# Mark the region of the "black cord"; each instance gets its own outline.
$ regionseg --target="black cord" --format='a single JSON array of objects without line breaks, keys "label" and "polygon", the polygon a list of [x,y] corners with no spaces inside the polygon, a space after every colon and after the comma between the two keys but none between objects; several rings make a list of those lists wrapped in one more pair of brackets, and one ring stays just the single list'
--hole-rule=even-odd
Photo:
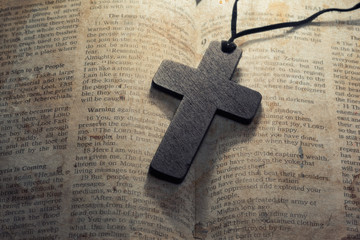
[{"label": "black cord", "polygon": [[236,45],[233,41],[237,38],[247,35],[268,31],[276,29],[284,28],[289,27],[296,27],[312,22],[316,18],[322,14],[328,12],[332,11],[343,12],[353,11],[359,9],[360,9],[360,2],[351,8],[346,9],[334,8],[325,9],[318,12],[303,20],[290,22],[280,23],[275,24],[256,28],[249,29],[236,33],[237,11],[237,4],[238,0],[235,0],[232,17],[231,24],[231,38],[227,41],[222,41],[222,49],[224,52],[231,53],[236,49]]},{"label": "black cord", "polygon": [[232,37],[236,35],[236,31],[237,17],[237,4],[238,0],[235,0],[235,2],[233,8],[232,18],[231,23],[231,33]]}]

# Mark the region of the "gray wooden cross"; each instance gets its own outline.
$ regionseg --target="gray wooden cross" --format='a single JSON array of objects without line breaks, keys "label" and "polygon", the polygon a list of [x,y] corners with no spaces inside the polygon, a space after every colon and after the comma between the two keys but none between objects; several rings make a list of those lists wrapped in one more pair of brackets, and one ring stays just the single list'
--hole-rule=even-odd
[{"label": "gray wooden cross", "polygon": [[261,101],[261,94],[255,91],[237,84],[235,82],[229,81],[232,76],[241,57],[242,51],[238,48],[231,53],[224,53],[221,49],[221,42],[212,42],[206,52],[202,60],[197,69],[167,60],[163,61],[153,79],[153,86],[182,99],[173,119],[170,124],[160,144],[150,165],[149,173],[157,177],[175,183],[179,183],[183,181],[189,169],[198,149],[215,114],[219,113],[228,117],[245,123],[249,123],[255,115]]}]

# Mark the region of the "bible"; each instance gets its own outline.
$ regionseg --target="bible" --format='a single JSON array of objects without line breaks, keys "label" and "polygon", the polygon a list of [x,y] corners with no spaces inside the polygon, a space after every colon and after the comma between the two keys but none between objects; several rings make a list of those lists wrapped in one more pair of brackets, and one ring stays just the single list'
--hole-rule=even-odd
[{"label": "bible", "polygon": [[[0,7],[0,239],[313,239],[359,239],[360,201],[360,13],[328,13],[303,27],[276,30],[243,37],[235,40],[242,56],[230,82],[259,92],[262,96],[260,108],[250,124],[244,125],[220,115],[215,115],[184,181],[180,184],[169,183],[148,174],[150,163],[181,101],[150,86],[156,71],[165,59],[194,68],[198,66],[211,42],[228,39],[233,1],[107,0],[82,1],[78,0],[16,1],[2,0]],[[332,7],[352,7],[357,1],[334,2],[329,6],[328,0],[296,2],[260,0],[238,2],[238,30],[302,19],[322,9]]]}]

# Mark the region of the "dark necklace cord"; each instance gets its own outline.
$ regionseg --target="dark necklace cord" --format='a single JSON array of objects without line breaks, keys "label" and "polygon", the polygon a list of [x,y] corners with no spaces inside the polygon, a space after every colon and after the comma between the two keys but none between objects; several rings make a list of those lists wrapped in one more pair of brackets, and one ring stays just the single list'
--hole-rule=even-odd
[{"label": "dark necklace cord", "polygon": [[261,27],[249,29],[236,33],[237,11],[237,4],[238,0],[235,1],[233,8],[231,24],[231,38],[227,41],[222,41],[222,50],[229,53],[233,52],[236,48],[236,44],[233,42],[235,39],[243,36],[277,29],[289,27],[296,27],[312,22],[316,18],[322,14],[330,11],[345,12],[353,11],[359,9],[360,9],[360,2],[351,8],[346,9],[334,8],[324,9],[318,12],[303,20],[290,22],[280,23],[269,25]]}]

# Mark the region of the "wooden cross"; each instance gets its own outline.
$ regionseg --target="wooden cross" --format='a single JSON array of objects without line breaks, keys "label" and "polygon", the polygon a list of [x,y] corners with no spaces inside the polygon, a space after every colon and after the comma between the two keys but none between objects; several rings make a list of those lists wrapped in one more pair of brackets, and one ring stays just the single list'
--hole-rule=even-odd
[{"label": "wooden cross", "polygon": [[224,53],[221,49],[221,42],[211,42],[210,45],[197,69],[167,60],[163,61],[155,75],[152,83],[154,87],[183,99],[180,104],[160,144],[150,165],[149,173],[157,177],[175,183],[179,183],[183,181],[189,169],[198,149],[215,114],[218,113],[235,120],[248,123],[253,119],[260,104],[262,98],[260,93],[245,87],[241,86],[230,80],[241,57],[242,51],[238,48],[231,53]]}]

